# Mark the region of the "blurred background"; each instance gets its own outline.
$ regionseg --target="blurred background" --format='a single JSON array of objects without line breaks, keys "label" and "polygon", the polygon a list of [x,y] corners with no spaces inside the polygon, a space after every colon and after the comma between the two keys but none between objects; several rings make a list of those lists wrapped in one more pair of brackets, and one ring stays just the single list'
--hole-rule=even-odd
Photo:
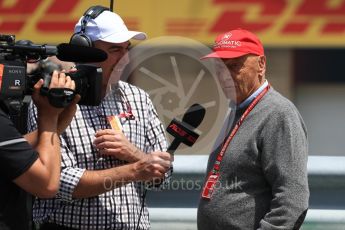
[{"label": "blurred background", "polygon": [[[201,135],[197,143],[191,148],[181,147],[177,152],[177,160],[175,164],[200,161],[200,164],[194,164],[194,173],[177,164],[177,176],[189,175],[193,178],[202,178],[206,160],[224,117],[224,107],[227,103],[215,79],[212,63],[200,62],[199,58],[208,52],[218,34],[236,28],[243,28],[251,31],[258,35],[265,47],[267,58],[267,78],[275,89],[288,98],[296,105],[305,121],[309,134],[309,165],[311,193],[311,211],[304,226],[305,229],[345,229],[341,223],[345,223],[345,163],[344,159],[345,155],[345,76],[344,72],[345,46],[345,0],[176,0],[172,1],[152,0],[114,0],[114,11],[120,14],[130,29],[146,32],[150,40],[143,45],[137,44],[131,53],[133,62],[126,70],[124,79],[146,90],[150,95],[165,126],[175,117],[179,118],[192,103],[202,103],[207,109],[205,120],[198,129]],[[109,0],[86,1],[80,0],[0,0],[0,34],[16,34],[16,40],[27,39],[39,44],[56,44],[68,42],[73,32],[74,25],[87,8],[93,5],[109,6]],[[172,207],[181,208],[187,213],[191,210],[190,226],[184,225],[179,228],[176,223],[185,220],[177,215],[174,225],[167,225],[170,229],[194,229],[194,210],[200,190],[184,193],[185,198],[181,200],[181,191],[167,191],[166,195],[158,193],[149,199],[155,209]],[[159,229],[163,221],[159,222],[159,215],[153,211],[153,228]],[[161,201],[170,199],[170,203]]]},{"label": "blurred background", "polygon": [[[130,30],[145,31],[151,40],[164,36],[179,36],[183,39],[189,39],[211,47],[217,34],[236,28],[245,28],[257,34],[265,46],[267,57],[267,78],[276,89],[295,103],[303,116],[309,131],[310,155],[344,156],[345,142],[345,123],[343,119],[345,112],[345,83],[343,60],[345,56],[345,2],[341,0],[214,0],[180,0],[168,1],[154,0],[136,1],[114,0],[114,10],[122,16]],[[98,4],[106,6],[111,5],[109,0],[86,1],[78,0],[0,0],[0,33],[5,34],[16,34],[16,40],[27,39],[39,44],[56,44],[69,41],[72,34],[75,23],[88,7]],[[144,59],[147,69],[176,86],[181,87],[176,81],[171,59],[172,50],[164,51],[164,37],[159,41],[162,53]],[[186,61],[186,57],[179,57],[175,57],[182,81],[194,82],[200,72],[199,61]],[[161,115],[178,108],[183,109],[179,103],[181,94],[176,95],[172,86],[168,85],[167,94],[160,93],[161,100],[155,100]],[[204,81],[190,94],[197,97],[207,95],[211,98],[221,96],[213,95],[212,85],[218,84],[205,73]],[[162,83],[142,72],[134,71],[136,75],[130,80],[146,90],[161,86],[153,83]],[[189,47],[185,45],[183,54],[197,59],[204,53],[200,50],[199,54],[192,53],[199,48],[188,51]],[[201,148],[196,147],[187,151],[191,154],[197,153]],[[203,123],[201,129],[210,130],[210,125]],[[187,95],[189,85],[183,83]],[[176,39],[176,44],[180,45],[184,43]],[[215,117],[219,112],[211,111]],[[206,123],[211,119],[205,119]]]}]

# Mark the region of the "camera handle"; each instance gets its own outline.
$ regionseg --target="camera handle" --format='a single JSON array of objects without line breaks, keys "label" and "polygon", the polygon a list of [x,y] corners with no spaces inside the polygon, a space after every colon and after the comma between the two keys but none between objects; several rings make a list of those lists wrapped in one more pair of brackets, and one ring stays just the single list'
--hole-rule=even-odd
[{"label": "camera handle", "polygon": [[41,95],[47,96],[50,104],[55,107],[60,108],[64,108],[68,106],[73,100],[76,94],[74,90],[67,88],[53,88],[49,89],[48,87],[42,87],[40,90]]}]

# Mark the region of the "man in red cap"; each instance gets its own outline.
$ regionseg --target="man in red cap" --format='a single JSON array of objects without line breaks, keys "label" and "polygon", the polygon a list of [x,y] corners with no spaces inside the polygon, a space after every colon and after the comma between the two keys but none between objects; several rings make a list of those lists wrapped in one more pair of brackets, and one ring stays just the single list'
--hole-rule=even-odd
[{"label": "man in red cap", "polygon": [[258,229],[262,230],[289,229],[299,229],[303,222],[308,208],[309,193],[307,175],[307,162],[308,156],[307,135],[304,123],[299,113],[294,105],[272,88],[265,78],[266,60],[263,47],[259,39],[251,32],[241,29],[237,29],[220,35],[216,39],[212,53],[202,58],[214,58],[220,60],[226,68],[219,70],[218,79],[225,95],[236,104],[236,109],[232,107],[228,120],[234,119],[232,123],[227,121],[228,125],[218,137],[215,150],[210,155],[207,174],[198,209],[198,230],[223,229],[237,229],[241,230]]}]

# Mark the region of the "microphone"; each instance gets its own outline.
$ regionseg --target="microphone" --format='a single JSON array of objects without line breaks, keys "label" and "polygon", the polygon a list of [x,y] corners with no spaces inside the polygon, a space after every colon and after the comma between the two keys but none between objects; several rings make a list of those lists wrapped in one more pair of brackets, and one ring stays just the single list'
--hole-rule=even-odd
[{"label": "microphone", "polygon": [[168,133],[175,137],[173,141],[168,148],[167,152],[173,155],[178,146],[182,143],[187,144],[185,145],[192,146],[200,135],[193,131],[193,130],[198,127],[204,118],[206,109],[198,103],[194,104],[187,110],[182,119],[182,122],[177,120],[178,119],[173,119],[166,129]]},{"label": "microphone", "polygon": [[57,58],[62,61],[84,63],[101,62],[106,60],[107,58],[107,53],[104,51],[100,49],[92,47],[90,47],[75,45],[67,43],[62,43],[57,46]]}]

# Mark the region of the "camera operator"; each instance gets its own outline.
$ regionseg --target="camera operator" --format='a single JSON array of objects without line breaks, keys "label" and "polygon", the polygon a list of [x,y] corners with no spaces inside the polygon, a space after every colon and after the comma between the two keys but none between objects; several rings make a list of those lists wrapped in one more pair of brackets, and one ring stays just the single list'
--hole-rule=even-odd
[{"label": "camera operator", "polygon": [[[74,115],[76,110],[76,104],[80,97],[76,96],[72,103],[64,109],[54,107],[50,105],[47,97],[40,95],[40,89],[44,82],[41,78],[34,86],[34,91],[32,95],[32,99],[38,109],[38,129],[23,136],[19,132],[9,118],[7,109],[4,101],[0,100],[0,124],[1,124],[0,137],[0,199],[0,229],[28,229],[29,216],[24,214],[26,210],[14,210],[14,208],[19,206],[25,209],[25,200],[26,194],[22,189],[29,193],[42,198],[54,197],[57,192],[59,187],[61,158],[60,153],[60,144],[59,135],[67,127]],[[63,73],[59,73],[54,70],[49,88],[66,88],[75,89],[75,83],[71,78]]]}]

